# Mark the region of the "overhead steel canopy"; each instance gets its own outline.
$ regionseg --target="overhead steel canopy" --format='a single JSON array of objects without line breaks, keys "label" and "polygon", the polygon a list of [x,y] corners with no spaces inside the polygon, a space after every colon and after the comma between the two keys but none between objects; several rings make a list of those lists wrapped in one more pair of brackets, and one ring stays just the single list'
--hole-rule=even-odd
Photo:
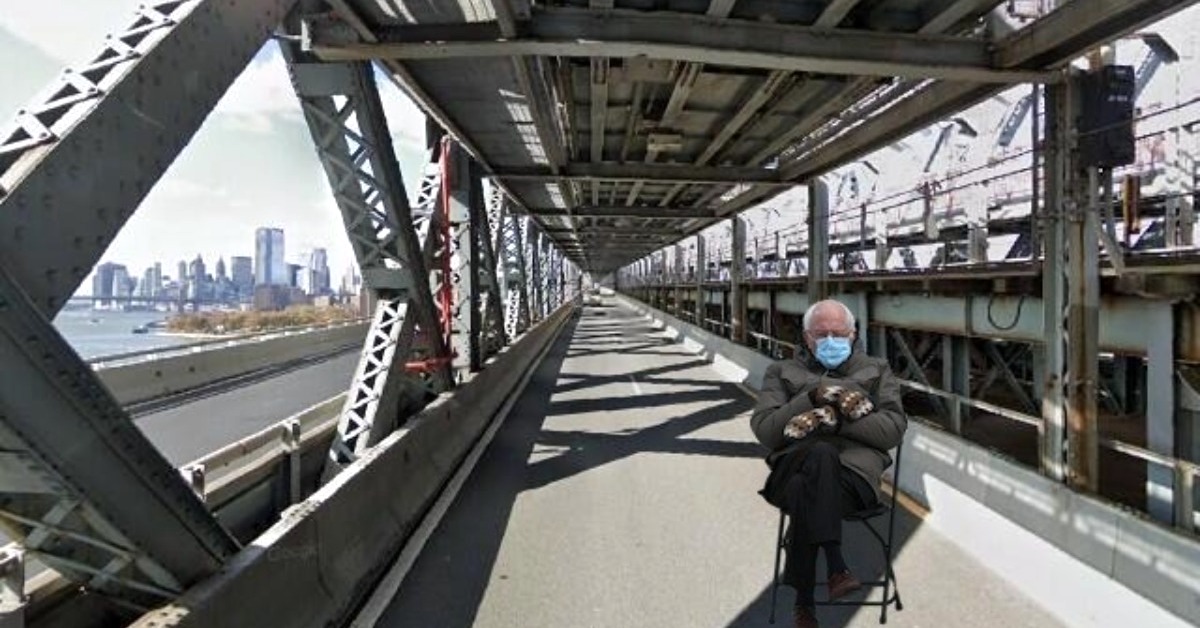
[{"label": "overhead steel canopy", "polygon": [[[482,162],[491,175],[583,269],[604,273],[846,163],[969,106],[1014,83],[1054,81],[1055,70],[1097,46],[1192,4],[1195,0],[1070,0],[1046,15],[1019,23],[1007,14],[1003,0],[815,0],[795,3],[772,0],[463,0],[432,3],[424,0],[329,0],[335,13],[315,13],[303,23],[303,44],[326,61],[377,59],[413,98]],[[632,244],[628,238],[639,229],[653,240]]]}]

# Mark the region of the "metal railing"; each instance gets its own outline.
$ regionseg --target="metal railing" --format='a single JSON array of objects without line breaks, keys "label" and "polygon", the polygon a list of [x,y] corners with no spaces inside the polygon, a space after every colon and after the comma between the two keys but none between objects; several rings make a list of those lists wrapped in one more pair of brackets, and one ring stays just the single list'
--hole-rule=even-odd
[{"label": "metal railing", "polygon": [[211,506],[219,505],[230,491],[229,480],[233,475],[257,476],[257,471],[285,466],[289,479],[287,492],[291,504],[302,499],[300,481],[300,457],[304,450],[303,444],[319,441],[333,434],[336,428],[345,393],[341,393],[287,418],[180,467],[180,472],[199,497]]},{"label": "metal railing", "polygon": [[[1197,479],[1200,475],[1200,464],[1151,451],[1142,447],[1107,437],[1102,437],[1097,441],[1100,447],[1172,470],[1173,482],[1174,528],[1196,535],[1200,528],[1200,513],[1196,509],[1195,489]],[[907,389],[945,400],[952,404],[975,409],[1033,427],[1041,428],[1044,421],[1042,417],[1028,414],[993,403],[968,397],[910,380],[898,378],[901,386]],[[781,348],[791,349],[793,356],[798,349],[798,344],[776,338],[761,332],[748,331],[747,335],[754,341],[755,348],[761,353],[775,359],[782,358]],[[724,329],[728,328],[729,324],[713,319],[705,319],[705,324]]]},{"label": "metal railing", "polygon": [[[215,511],[230,504],[250,488],[283,472],[287,479],[287,497],[290,505],[302,500],[301,457],[313,446],[327,447],[326,441],[335,433],[345,393],[341,393],[179,467],[179,472],[199,498]],[[26,576],[25,561],[32,558],[19,543],[10,543],[0,548],[0,609],[2,609],[7,595],[15,600],[34,599],[60,591],[68,583],[49,569]],[[17,577],[23,583],[19,588],[12,583]]]},{"label": "metal railing", "polygon": [[359,318],[335,323],[287,327],[264,331],[244,333],[180,344],[96,357],[88,361],[95,368],[106,368],[118,365],[158,359],[178,354],[186,354],[228,347],[233,345],[251,341],[255,342],[317,331],[336,329],[371,322],[366,318]]}]

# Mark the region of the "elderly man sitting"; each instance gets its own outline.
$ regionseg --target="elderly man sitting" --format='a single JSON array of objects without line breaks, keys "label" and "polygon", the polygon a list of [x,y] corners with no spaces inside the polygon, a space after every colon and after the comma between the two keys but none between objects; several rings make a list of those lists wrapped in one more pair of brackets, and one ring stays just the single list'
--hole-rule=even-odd
[{"label": "elderly man sitting", "polygon": [[750,423],[757,439],[772,452],[767,457],[772,471],[761,493],[769,502],[791,514],[792,522],[784,582],[798,590],[793,619],[797,628],[816,628],[814,588],[818,547],[824,551],[829,573],[829,600],[839,599],[862,586],[846,566],[841,550],[841,529],[843,516],[874,506],[879,502],[881,474],[892,463],[887,451],[899,445],[907,426],[899,384],[886,361],[868,356],[854,345],[855,325],[853,314],[839,301],[827,300],[816,303],[803,315],[804,338],[809,354],[771,364],[765,373],[762,390]]}]

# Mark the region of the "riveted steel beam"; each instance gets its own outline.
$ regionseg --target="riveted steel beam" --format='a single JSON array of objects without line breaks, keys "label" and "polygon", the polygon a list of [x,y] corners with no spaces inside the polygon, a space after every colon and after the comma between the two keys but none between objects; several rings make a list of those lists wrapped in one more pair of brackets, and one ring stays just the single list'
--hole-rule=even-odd
[{"label": "riveted steel beam", "polygon": [[[86,278],[127,220],[195,133],[214,106],[260,48],[295,0],[232,3],[213,0],[158,1],[142,5],[127,27],[106,40],[103,50],[82,66],[67,70],[40,99],[19,111],[14,124],[0,129],[0,260],[45,316],[53,317]],[[198,45],[209,51],[203,55],[194,54]],[[187,81],[182,80],[179,68],[187,68]]]},{"label": "riveted steel beam", "polygon": [[715,209],[678,206],[674,207],[648,206],[586,206],[574,208],[570,210],[550,207],[537,207],[529,208],[529,213],[538,216],[552,217],[569,216],[580,218],[627,218],[650,219],[668,219],[689,220],[699,218],[710,218],[715,216]]},{"label": "riveted steel beam", "polygon": [[[217,570],[239,547],[152,444],[148,442],[92,372],[49,322],[83,281],[125,223],[294,2],[286,0],[234,3],[211,0],[150,1],[139,7],[126,27],[106,40],[103,50],[86,64],[66,71],[42,97],[18,113],[15,123],[0,131],[0,373],[0,527],[46,564],[76,583],[137,606],[158,603]],[[180,80],[179,68],[187,68],[187,81]],[[198,45],[212,54],[194,55]]]},{"label": "riveted steel beam", "polygon": [[993,83],[1043,82],[1049,77],[1041,72],[1001,69],[993,64],[989,42],[976,39],[821,28],[717,18],[676,13],[623,10],[597,11],[580,8],[546,8],[535,10],[518,35],[492,40],[466,39],[416,40],[401,27],[377,29],[375,42],[362,42],[357,35],[337,24],[327,29],[325,20],[313,20],[306,29],[306,46],[321,58],[332,61],[379,59],[440,59],[500,56],[547,56],[609,58],[644,57],[724,66],[827,74],[911,77]]},{"label": "riveted steel beam", "polygon": [[0,266],[0,439],[0,529],[53,569],[78,584],[128,602],[145,606],[170,600],[188,586],[213,573],[240,548],[237,542],[219,523],[152,443],[146,438],[90,368],[67,343],[17,283],[7,267]]},{"label": "riveted steel beam", "polygon": [[[376,297],[376,312],[340,418],[338,433],[331,448],[326,477],[331,476],[393,430],[407,415],[421,406],[427,394],[439,392],[453,385],[444,359],[448,352],[429,284],[431,249],[436,239],[435,210],[441,196],[439,165],[434,165],[422,180],[421,202],[415,210],[409,205],[372,71],[365,63],[327,64],[312,61],[293,45],[281,46],[319,158],[323,166],[366,285]],[[416,359],[432,360],[425,372],[427,383],[409,376],[405,365]],[[415,342],[419,331],[423,347]]]},{"label": "riveted steel beam", "polygon": [[687,164],[632,163],[628,164],[604,163],[599,164],[570,163],[557,174],[545,168],[530,167],[524,168],[508,168],[492,173],[495,177],[508,180],[552,181],[561,180],[651,181],[669,183],[722,184],[752,183],[769,185],[781,183],[778,172],[771,169],[747,167],[699,167]]}]

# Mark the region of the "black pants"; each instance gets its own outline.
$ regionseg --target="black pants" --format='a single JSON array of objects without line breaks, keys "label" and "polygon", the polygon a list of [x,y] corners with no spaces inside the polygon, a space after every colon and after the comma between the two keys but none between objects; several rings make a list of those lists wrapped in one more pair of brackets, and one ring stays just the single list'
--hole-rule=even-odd
[{"label": "black pants", "polygon": [[844,516],[873,506],[877,501],[874,491],[863,478],[856,473],[841,466],[837,449],[832,443],[817,441],[810,446],[788,454],[780,463],[794,472],[787,482],[785,492],[786,510],[791,517],[791,535],[784,575],[784,583],[797,588],[798,599],[811,598],[815,583],[817,552],[821,544],[841,541],[842,521]]}]

